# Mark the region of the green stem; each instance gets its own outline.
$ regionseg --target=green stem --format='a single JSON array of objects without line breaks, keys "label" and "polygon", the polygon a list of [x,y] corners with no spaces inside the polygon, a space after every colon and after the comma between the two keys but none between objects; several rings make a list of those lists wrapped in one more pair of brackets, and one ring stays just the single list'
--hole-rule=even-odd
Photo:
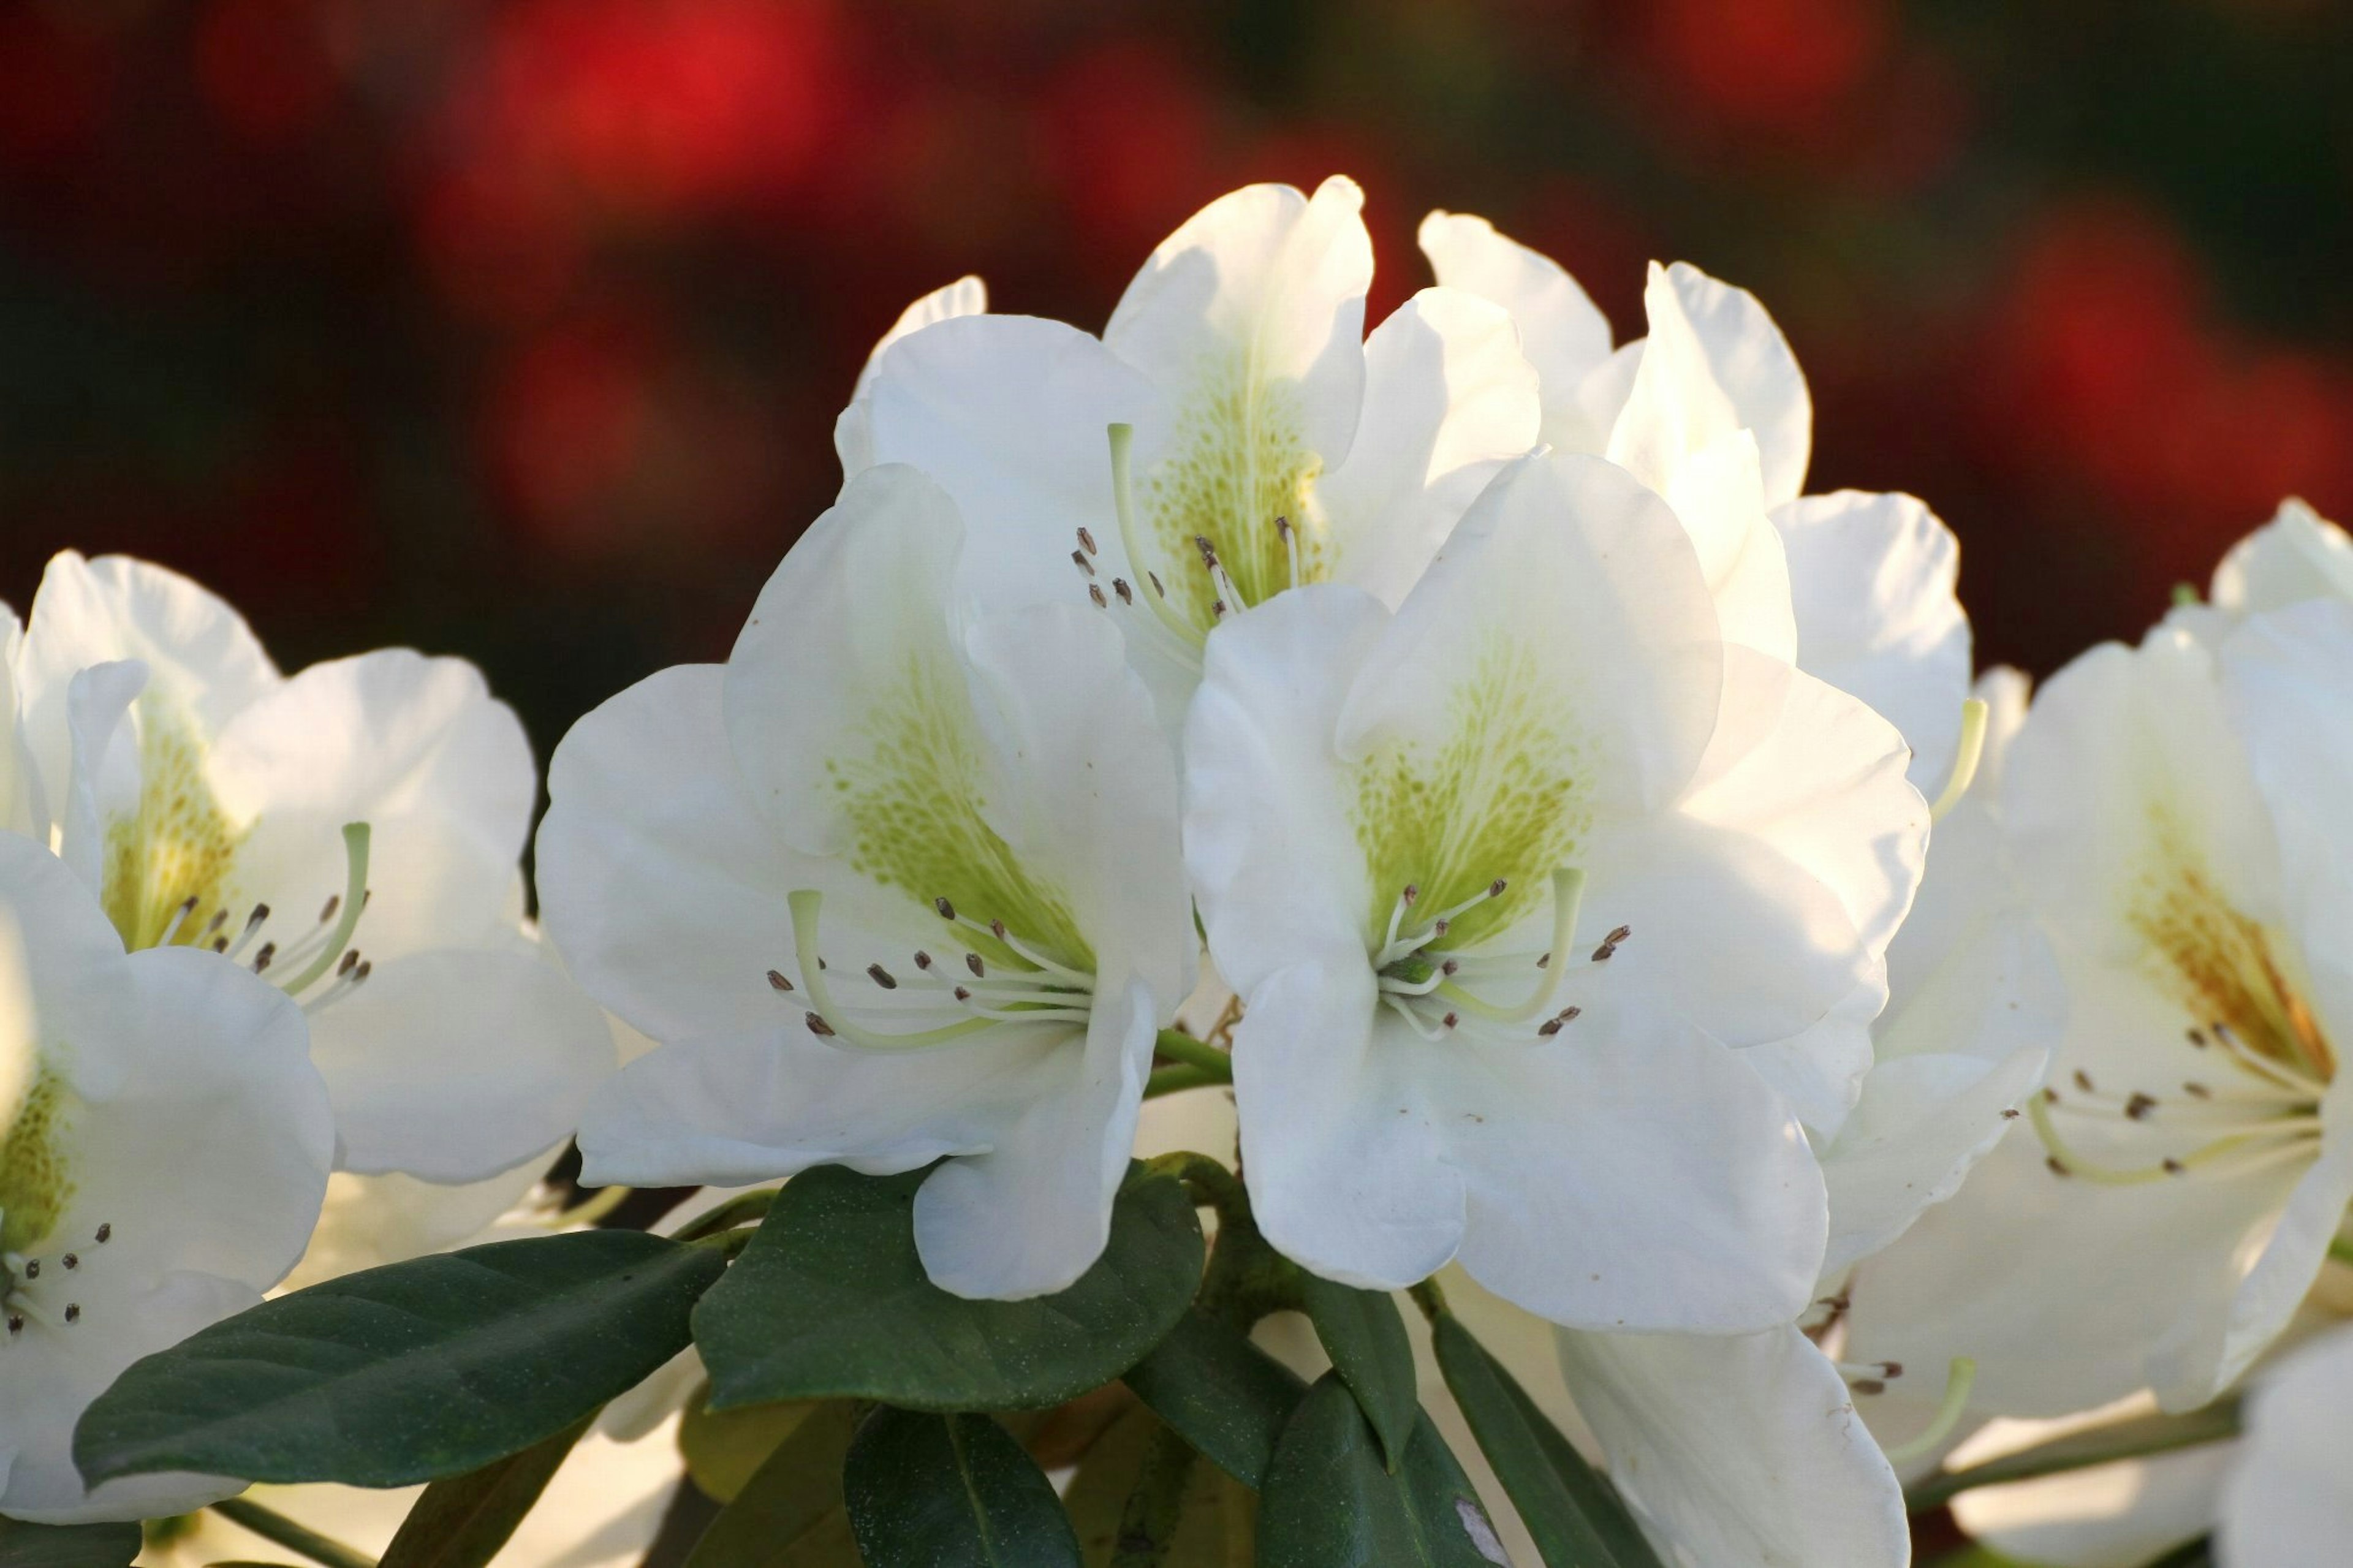
[{"label": "green stem", "polygon": [[1146,1448],[1138,1479],[1124,1507],[1115,1549],[1107,1568],[1160,1568],[1181,1524],[1184,1496],[1197,1454],[1188,1442],[1172,1428],[1162,1427]]},{"label": "green stem", "polygon": [[2331,1239],[2327,1254],[2328,1258],[2339,1263],[2353,1266],[2353,1240],[2340,1235]]},{"label": "green stem", "polygon": [[722,1204],[681,1227],[674,1234],[674,1240],[691,1242],[763,1219],[777,1196],[779,1189],[770,1188],[743,1194]]},{"label": "green stem", "polygon": [[348,1546],[316,1532],[248,1498],[238,1497],[214,1503],[211,1510],[250,1532],[328,1568],[376,1568],[375,1560]]},{"label": "green stem", "polygon": [[1442,1290],[1433,1277],[1409,1288],[1409,1295],[1422,1311],[1426,1319],[1434,1326],[1450,1310]]},{"label": "green stem", "polygon": [[1225,1086],[1230,1083],[1230,1078],[1214,1075],[1189,1065],[1180,1064],[1155,1069],[1148,1078],[1144,1098],[1148,1100],[1196,1089]]},{"label": "green stem", "polygon": [[1907,1508],[1916,1513],[1938,1507],[1962,1492],[1979,1487],[2036,1479],[2131,1458],[2148,1457],[2235,1437],[2241,1430],[2236,1401],[2226,1400],[2184,1415],[2138,1418],[2071,1435],[1957,1471],[1940,1472],[1923,1479],[1906,1489]]},{"label": "green stem", "polygon": [[1224,1050],[1176,1030],[1159,1031],[1155,1045],[1156,1053],[1171,1061],[1192,1067],[1212,1076],[1216,1081],[1230,1083],[1232,1079],[1231,1056]]}]

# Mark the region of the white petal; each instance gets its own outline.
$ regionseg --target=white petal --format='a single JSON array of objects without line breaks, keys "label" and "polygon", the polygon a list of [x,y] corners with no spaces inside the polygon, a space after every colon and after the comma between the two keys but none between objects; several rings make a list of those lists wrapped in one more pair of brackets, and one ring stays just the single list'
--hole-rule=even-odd
[{"label": "white petal", "polygon": [[1234,1066],[1243,1167],[1248,1170],[1258,1224],[1275,1247],[1320,1276],[1362,1288],[1398,1289],[1425,1279],[1454,1256],[1466,1226],[1464,1180],[1446,1158],[1446,1141],[1419,1068],[1429,1044],[1377,1021],[1373,974],[1353,943],[1324,959],[1303,958],[1246,991],[1247,1013],[1234,1034]]},{"label": "white petal", "polygon": [[1788,501],[1772,514],[1787,549],[1801,668],[1861,699],[1898,727],[1914,751],[1911,779],[1925,793],[1939,792],[1952,767],[1963,700],[1968,695],[1971,658],[1970,628],[1957,595],[1958,546],[1948,528],[1919,500],[1908,495],[1845,490]]},{"label": "white petal", "polygon": [[987,312],[987,289],[979,277],[968,275],[913,301],[877,342],[857,378],[851,399],[837,420],[834,443],[846,479],[875,462],[868,395],[886,351],[906,337],[938,321]]},{"label": "white petal", "polygon": [[1437,1132],[1466,1190],[1468,1224],[1459,1261],[1486,1289],[1551,1321],[1599,1331],[1625,1328],[1734,1333],[1788,1321],[1805,1306],[1819,1274],[1826,1219],[1821,1175],[1781,1100],[1730,1052],[1688,1026],[1605,1008],[1580,1018],[1555,1037],[1520,1048],[1440,1045],[1446,1056],[1421,1064]]},{"label": "white petal", "polygon": [[1065,1289],[1094,1263],[1107,1242],[1113,1201],[1126,1173],[1145,1076],[1152,1061],[1159,1006],[1148,986],[1137,980],[1116,990],[1099,990],[1082,1053],[1063,1050],[1011,1112],[990,1150],[945,1163],[918,1191],[913,1213],[917,1247],[932,1282],[960,1296],[1002,1300],[1025,1298]]},{"label": "white petal", "polygon": [[[71,762],[58,838],[58,853],[94,892],[104,893],[105,827],[116,805],[127,805],[134,811],[139,778],[135,740],[117,750],[131,707],[147,688],[150,671],[142,662],[133,659],[97,664],[76,671],[69,681],[67,709]],[[46,824],[36,838],[48,837]]]},{"label": "white petal", "polygon": [[1525,354],[1542,377],[1546,424],[1545,439],[1567,450],[1599,451],[1600,442],[1564,442],[1551,428],[1556,404],[1610,358],[1612,339],[1609,323],[1572,276],[1549,258],[1498,233],[1485,218],[1434,210],[1422,220],[1417,238],[1440,285],[1468,290],[1503,306],[1516,323]]},{"label": "white petal", "polygon": [[334,1101],[343,1168],[364,1173],[401,1172],[444,1184],[482,1181],[563,1142],[573,1131],[592,1090],[618,1066],[612,1038],[596,1006],[559,970],[526,952],[501,952],[444,949],[377,962],[367,982],[321,1007],[312,1019],[313,1054]]},{"label": "white petal", "polygon": [[[1706,374],[1728,404],[1733,425],[1753,431],[1762,455],[1766,504],[1776,507],[1800,495],[1810,458],[1812,412],[1805,380],[1783,336],[1760,302],[1747,291],[1722,282],[1683,262],[1662,269],[1653,267],[1646,299],[1652,346],[1659,342],[1662,328],[1680,341],[1686,335]],[[1678,359],[1692,351],[1677,346]],[[1690,386],[1688,372],[1678,376]]]},{"label": "white petal", "polygon": [[1909,1531],[1897,1479],[1856,1413],[1847,1388],[1833,1365],[1792,1326],[1741,1337],[1560,1332],[1560,1359],[1572,1394],[1609,1458],[1611,1475],[1671,1561],[1698,1568],[1778,1568],[1799,1563],[1901,1568],[1910,1561]]},{"label": "white petal", "polygon": [[151,563],[116,555],[90,560],[69,551],[51,559],[33,604],[16,675],[27,746],[52,811],[63,802],[70,763],[67,713],[68,686],[74,673],[89,666],[121,659],[141,659],[152,669],[151,693],[204,735],[216,734],[237,712],[278,684],[278,672],[244,621],[230,605],[186,578]]},{"label": "white petal", "polygon": [[764,976],[792,951],[786,893],[797,885],[784,850],[734,766],[722,715],[723,667],[682,665],[659,673],[608,700],[576,723],[555,751],[549,771],[550,807],[539,831],[537,865],[542,916],[553,941],[591,995],[657,1040],[763,1028],[779,1022],[779,1000]]},{"label": "white petal", "polygon": [[324,1206],[302,1258],[280,1287],[286,1290],[299,1289],[348,1273],[471,1244],[525,1198],[551,1163],[546,1156],[537,1156],[481,1182],[442,1185],[403,1174],[362,1175],[342,1171],[331,1174]]},{"label": "white petal", "polygon": [[2353,1333],[2339,1330],[2281,1363],[2259,1385],[2248,1414],[2249,1432],[2242,1466],[2224,1490],[2219,1542],[2223,1561],[2238,1568],[2318,1568],[2341,1561],[2347,1541],[2353,1538],[2353,1467],[2346,1463],[2345,1414],[2353,1402]]},{"label": "white petal", "polygon": [[1537,440],[1539,408],[1536,373],[1523,356],[1512,319],[1503,309],[1462,289],[1423,289],[1377,327],[1365,344],[1366,383],[1361,421],[1345,461],[1316,486],[1337,555],[1335,576],[1366,587],[1392,606],[1398,603],[1502,462],[1527,451]]},{"label": "white petal", "polygon": [[124,973],[122,943],[88,887],[63,861],[30,840],[0,834],[0,903],[26,992],[18,997],[40,1029],[31,1039],[43,1060],[82,1095],[111,1095],[130,1071],[134,1054],[125,1043],[136,1036],[139,1018]]},{"label": "white petal", "polygon": [[240,892],[276,902],[301,921],[346,884],[343,825],[360,820],[372,825],[368,910],[355,939],[371,957],[504,940],[512,930],[512,891],[536,794],[536,772],[522,725],[510,707],[491,697],[479,669],[460,658],[432,658],[397,647],[311,666],[247,708],[219,731],[206,763],[206,778],[228,819],[253,826],[237,850],[233,874]]},{"label": "white petal", "polygon": [[2210,595],[2215,607],[2238,615],[2256,614],[2318,597],[2353,601],[2353,538],[2297,498],[2284,500],[2271,521],[2234,545],[2216,568]]},{"label": "white petal", "polygon": [[1187,221],[1155,249],[1126,290],[1103,335],[1106,345],[1187,407],[1208,364],[1246,362],[1250,388],[1288,388],[1300,442],[1332,466],[1349,449],[1363,387],[1364,297],[1372,274],[1372,249],[1360,216],[1363,195],[1352,181],[1335,175],[1308,198],[1288,185],[1255,184],[1222,196]]}]

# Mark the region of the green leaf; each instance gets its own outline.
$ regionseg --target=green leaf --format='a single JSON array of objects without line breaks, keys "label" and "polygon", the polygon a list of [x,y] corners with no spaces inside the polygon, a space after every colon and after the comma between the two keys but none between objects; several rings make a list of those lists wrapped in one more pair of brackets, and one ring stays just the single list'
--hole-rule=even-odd
[{"label": "green leaf", "polygon": [[1328,1374],[1310,1389],[1283,1434],[1261,1492],[1259,1568],[1493,1568],[1509,1561],[1470,1482],[1426,1415],[1418,1424],[1396,1476],[1383,1468],[1374,1433],[1347,1387],[1335,1374]]},{"label": "green leaf", "polygon": [[1394,1300],[1387,1293],[1355,1289],[1301,1271],[1303,1307],[1335,1372],[1349,1387],[1377,1435],[1391,1472],[1396,1471],[1420,1414],[1412,1347]]},{"label": "green leaf", "polygon": [[2033,1479],[2236,1437],[2242,1427],[2238,1401],[2232,1397],[2182,1415],[2160,1415],[2136,1418],[2080,1431],[1958,1471],[1936,1472],[1906,1489],[1906,1505],[1914,1513],[1932,1509],[1973,1488]]},{"label": "green leaf", "polygon": [[[1146,1451],[1168,1426],[1148,1410],[1134,1409],[1107,1430],[1082,1459],[1064,1497],[1088,1568],[1107,1568],[1117,1548],[1126,1503],[1139,1479]],[[1187,1476],[1179,1523],[1159,1568],[1253,1568],[1257,1508],[1255,1492],[1216,1467],[1196,1461]]]},{"label": "green leaf", "polygon": [[484,1568],[508,1542],[587,1428],[586,1418],[543,1442],[465,1475],[432,1483],[413,1505],[383,1555],[378,1568]]},{"label": "green leaf", "polygon": [[142,1549],[142,1531],[136,1522],[43,1527],[0,1516],[0,1568],[128,1568]]},{"label": "green leaf", "polygon": [[1503,1368],[1452,1315],[1440,1313],[1433,1322],[1433,1344],[1439,1365],[1479,1445],[1493,1468],[1549,1568],[1659,1568],[1659,1560],[1622,1501]]},{"label": "green leaf", "polygon": [[725,1268],[718,1253],[637,1232],[603,1230],[499,1243],[362,1271],[264,1303],[133,1364],[84,1415],[75,1436],[75,1460],[91,1484],[121,1475],[181,1469],[271,1482],[337,1481],[382,1489],[460,1475],[551,1437],[645,1377],[686,1346],[691,1303]]},{"label": "green leaf", "polygon": [[807,1171],[789,1184],[726,1279],[695,1310],[693,1330],[712,1379],[712,1409],[791,1399],[855,1397],[937,1412],[1037,1408],[1060,1403],[1116,1377],[1153,1347],[1182,1314],[1199,1283],[1204,1247],[1191,1200],[1176,1181],[1133,1173],[1118,1198],[1104,1255],[1073,1287],[1055,1295],[1018,1301],[972,1300],[932,1285],[916,1253],[911,1212],[925,1172],[868,1178],[837,1166]]},{"label": "green leaf", "polygon": [[859,1423],[855,1409],[845,1402],[811,1407],[744,1483],[730,1503],[712,1521],[686,1562],[685,1568],[767,1568],[796,1560],[780,1554],[797,1549],[814,1564],[827,1561],[818,1552],[829,1522],[836,1524],[840,1545],[849,1544],[841,1479],[844,1459]]},{"label": "green leaf", "polygon": [[1189,1310],[1152,1352],[1124,1374],[1129,1387],[1213,1464],[1254,1489],[1260,1488],[1282,1434],[1307,1388],[1303,1381],[1258,1348],[1241,1332],[1198,1310]]},{"label": "green leaf", "polygon": [[867,1568],[1083,1568],[1072,1527],[1048,1479],[1010,1436],[987,1415],[924,1414],[883,1406],[863,1421],[849,1448],[842,1482],[850,1523]]},{"label": "green leaf", "polygon": [[820,1401],[792,1401],[714,1412],[707,1408],[709,1387],[706,1383],[691,1396],[683,1413],[678,1438],[689,1477],[704,1495],[722,1504],[733,1502],[754,1474],[812,1413],[823,1407]]}]

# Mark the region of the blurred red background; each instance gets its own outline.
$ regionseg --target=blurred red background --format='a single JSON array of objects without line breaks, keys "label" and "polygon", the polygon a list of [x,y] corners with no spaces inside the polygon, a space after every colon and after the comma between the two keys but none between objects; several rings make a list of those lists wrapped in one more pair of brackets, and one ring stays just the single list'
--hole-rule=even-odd
[{"label": "blurred red background", "polygon": [[2352,16],[2324,0],[1205,0],[1155,5],[1113,0],[8,0],[0,10],[0,592],[22,607],[54,549],[130,550],[195,573],[241,603],[288,665],[387,640],[471,655],[524,712],[543,753],[576,713],[661,663],[721,656],[774,560],[835,488],[830,423],[871,340],[911,296],[974,270],[997,305],[1098,325],[1150,244],[1206,199],[1246,180],[1358,176],[1383,262],[1377,312],[1424,282],[1411,228],[1430,205],[1481,212],[1574,268],[1625,333],[1637,331],[1642,261],[1684,258],[1762,293],[1797,345],[1819,404],[1813,485],[1915,489],[1959,531],[1981,656],[2048,670],[2090,640],[2137,632],[2285,492],[2353,512]]}]

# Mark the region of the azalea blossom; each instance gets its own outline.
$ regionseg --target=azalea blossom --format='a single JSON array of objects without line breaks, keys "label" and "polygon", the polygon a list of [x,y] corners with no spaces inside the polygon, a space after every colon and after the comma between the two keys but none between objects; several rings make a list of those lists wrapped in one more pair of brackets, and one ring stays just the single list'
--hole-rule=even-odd
[{"label": "azalea blossom", "polygon": [[591,1183],[754,1183],[828,1162],[885,1173],[942,1161],[915,1201],[916,1240],[934,1279],[967,1296],[1015,1297],[1062,1289],[1100,1255],[1157,1033],[1190,988],[1197,949],[1178,853],[1175,758],[1113,624],[1084,604],[997,608],[964,594],[965,529],[954,501],[921,473],[888,465],[859,475],[787,555],[763,593],[726,665],[673,668],[617,696],[578,724],[556,752],[537,865],[550,933],[594,995],[663,1047],[626,1068],[586,1114],[580,1139]]},{"label": "azalea blossom", "polygon": [[2251,1396],[2243,1455],[2222,1493],[2217,1557],[2229,1568],[2323,1568],[2342,1561],[2348,1540],[2353,1540],[2353,1467],[2345,1440],[2346,1412],[2353,1406],[2353,1328],[2335,1331],[2288,1356],[2258,1382]]},{"label": "azalea blossom", "polygon": [[1547,258],[1501,235],[1483,218],[1435,211],[1423,221],[1419,238],[1441,286],[1469,291],[1506,308],[1541,378],[1542,439],[1556,449],[1609,456],[1666,498],[1690,531],[1724,614],[1725,640],[1792,664],[1863,700],[1902,731],[1915,752],[1910,777],[1924,792],[1938,790],[1954,766],[1970,667],[1969,628],[1955,595],[1958,549],[1948,529],[1917,499],[1899,493],[1801,494],[1811,450],[1812,410],[1806,381],[1784,336],[1757,298],[1683,263],[1651,267],[1644,293],[1649,335],[1613,348],[1610,325],[1573,277]]},{"label": "azalea blossom", "polygon": [[2353,1023],[2345,958],[2353,870],[2336,800],[2353,758],[2353,713],[2344,673],[2353,668],[2353,605],[2327,597],[2251,616],[2212,644],[2183,626],[2158,628],[2136,649],[2109,644],[2084,656],[2047,684],[2016,743],[2002,796],[2010,859],[2057,955],[2070,1012],[2046,1089],[1960,1194],[1866,1270],[1857,1291],[1853,1342],[1862,1355],[1931,1363],[1964,1353],[1978,1363],[1979,1411],[2042,1417],[2093,1408],[2149,1386],[2168,1409],[2198,1405],[2234,1382],[2283,1330],[2312,1286],[2353,1192],[2353,1155],[2335,1052]]},{"label": "azalea blossom", "polygon": [[299,1008],[274,986],[211,955],[185,950],[126,952],[83,882],[47,850],[19,837],[0,835],[0,1514],[49,1523],[174,1512],[234,1493],[243,1483],[186,1474],[130,1478],[88,1491],[69,1456],[80,1414],[132,1362],[259,1301],[301,1255],[319,1210],[334,1147],[334,1119]]},{"label": "azalea blossom", "polygon": [[[1771,675],[1770,727],[1744,751],[1726,747],[1718,721],[1722,687],[1751,665],[1726,656],[1708,582],[1675,515],[1622,469],[1590,457],[1530,457],[1495,480],[1398,611],[1346,584],[1289,594],[1219,631],[1187,731],[1187,852],[1214,959],[1246,1003],[1233,1045],[1243,1150],[1260,1223],[1274,1244],[1316,1272],[1364,1287],[1399,1288],[1456,1258],[1486,1287],[1552,1320],[1581,1326],[1745,1331],[1788,1322],[1810,1297],[1826,1236],[1821,1180],[1789,1107],[1838,1124],[1869,1061],[1868,1019],[1884,995],[1879,953],[1910,900],[1927,821],[1898,736],[1860,703],[1794,670]],[[1715,778],[1694,783],[1712,749]]]},{"label": "azalea blossom", "polygon": [[336,1103],[339,1168],[363,1175],[396,1172],[440,1184],[482,1181],[547,1152],[568,1135],[591,1087],[614,1067],[612,1039],[599,1013],[538,950],[523,926],[520,854],[528,832],[536,774],[521,725],[468,663],[389,648],[281,676],[235,610],[191,582],[144,562],[66,553],[49,563],[13,668],[30,829],[89,882],[126,946],[209,949],[296,997],[310,1020],[312,1052]]},{"label": "azalea blossom", "polygon": [[979,292],[958,286],[914,306],[879,352],[837,434],[845,471],[900,461],[928,472],[956,500],[975,540],[963,566],[977,596],[993,605],[1091,602],[1116,618],[1173,731],[1198,673],[1206,637],[1222,621],[1295,584],[1342,580],[1396,604],[1501,462],[1525,452],[1537,438],[1537,380],[1503,310],[1461,289],[1423,289],[1366,337],[1365,300],[1374,264],[1356,184],[1335,176],[1310,195],[1277,184],[1250,186],[1212,202],[1162,243],[1132,282],[1101,338],[1053,321],[978,313]]},{"label": "azalea blossom", "polygon": [[2215,569],[2206,601],[2179,605],[2167,616],[2167,624],[2189,631],[2210,644],[2217,642],[2248,616],[2320,598],[2353,602],[2353,537],[2297,498],[2284,499],[2271,520],[2234,544]]}]

